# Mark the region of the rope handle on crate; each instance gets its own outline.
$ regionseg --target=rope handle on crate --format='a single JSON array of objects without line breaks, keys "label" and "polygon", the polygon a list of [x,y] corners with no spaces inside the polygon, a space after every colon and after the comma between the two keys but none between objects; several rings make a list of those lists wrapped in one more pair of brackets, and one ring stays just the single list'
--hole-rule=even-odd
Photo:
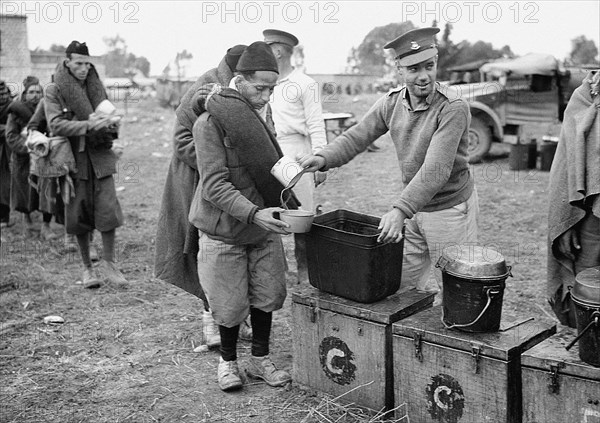
[{"label": "rope handle on crate", "polygon": [[442,323],[446,329],[461,328],[468,327],[474,325],[478,322],[488,309],[490,305],[492,300],[492,296],[500,293],[501,286],[492,286],[484,288],[487,298],[487,302],[484,308],[474,321],[467,324],[457,324],[447,325],[444,319],[444,309],[442,306],[442,315],[441,319]]}]

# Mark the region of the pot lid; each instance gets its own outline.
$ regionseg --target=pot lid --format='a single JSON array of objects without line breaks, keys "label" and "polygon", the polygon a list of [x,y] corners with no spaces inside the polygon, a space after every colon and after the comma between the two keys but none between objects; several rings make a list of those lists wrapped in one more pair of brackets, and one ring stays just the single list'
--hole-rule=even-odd
[{"label": "pot lid", "polygon": [[474,278],[488,278],[507,277],[510,273],[510,267],[506,265],[505,260],[501,253],[491,247],[468,245],[453,245],[455,246],[446,247],[436,266],[449,273],[459,276]]},{"label": "pot lid", "polygon": [[572,290],[571,293],[573,297],[581,301],[590,302],[596,304],[600,304],[600,266],[597,266],[583,270],[577,274],[575,279],[576,281]]}]

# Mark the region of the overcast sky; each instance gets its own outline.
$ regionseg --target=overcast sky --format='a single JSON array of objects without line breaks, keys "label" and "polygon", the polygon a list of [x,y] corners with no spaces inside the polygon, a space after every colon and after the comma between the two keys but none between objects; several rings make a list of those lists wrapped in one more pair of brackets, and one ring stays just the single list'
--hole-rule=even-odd
[{"label": "overcast sky", "polygon": [[552,54],[559,59],[567,57],[571,49],[571,39],[583,34],[600,46],[600,1],[456,1],[434,2],[412,1],[268,1],[240,2],[204,1],[109,1],[96,2],[62,1],[38,2],[7,1],[2,0],[2,14],[25,14],[28,18],[29,48],[47,48],[53,43],[67,45],[71,40],[86,41],[93,55],[106,53],[103,37],[119,34],[126,40],[130,52],[149,59],[153,76],[159,74],[177,52],[186,49],[194,55],[187,76],[198,75],[217,65],[227,49],[236,44],[247,44],[262,39],[262,30],[271,27],[294,33],[304,47],[308,73],[330,73],[343,72],[350,49],[359,44],[373,27],[409,20],[418,27],[429,26],[435,18],[441,28],[448,20],[454,27],[450,37],[454,42],[483,40],[498,48],[508,44],[517,55],[535,52]]}]

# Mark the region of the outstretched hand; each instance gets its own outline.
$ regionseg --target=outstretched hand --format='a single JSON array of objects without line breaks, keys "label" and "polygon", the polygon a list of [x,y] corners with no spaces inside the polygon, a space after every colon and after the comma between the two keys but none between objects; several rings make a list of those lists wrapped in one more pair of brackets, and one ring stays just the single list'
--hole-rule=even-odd
[{"label": "outstretched hand", "polygon": [[274,218],[274,213],[284,211],[284,209],[279,207],[271,207],[257,211],[253,219],[253,223],[265,230],[276,233],[287,235],[289,232],[286,231],[285,228],[289,228],[289,224],[278,219]]},{"label": "outstretched hand", "polygon": [[296,157],[297,162],[299,163],[302,168],[309,172],[316,172],[325,166],[326,162],[325,157],[313,155],[311,154],[300,156],[301,157]]}]

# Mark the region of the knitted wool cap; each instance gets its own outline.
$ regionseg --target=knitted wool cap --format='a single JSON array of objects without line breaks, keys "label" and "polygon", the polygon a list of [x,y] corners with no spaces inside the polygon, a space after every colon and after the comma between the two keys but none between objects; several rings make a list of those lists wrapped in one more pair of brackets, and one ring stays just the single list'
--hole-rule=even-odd
[{"label": "knitted wool cap", "polygon": [[66,55],[68,56],[73,53],[82,55],[89,56],[89,51],[87,46],[85,42],[81,43],[77,41],[73,40],[69,45],[66,50]]},{"label": "knitted wool cap", "polygon": [[253,71],[271,71],[279,74],[278,67],[276,59],[269,45],[261,41],[257,41],[248,46],[242,54],[238,62],[236,69],[238,72]]},{"label": "knitted wool cap", "polygon": [[227,50],[225,58],[227,64],[232,71],[235,71],[238,62],[242,54],[247,47],[246,45],[237,45]]}]

